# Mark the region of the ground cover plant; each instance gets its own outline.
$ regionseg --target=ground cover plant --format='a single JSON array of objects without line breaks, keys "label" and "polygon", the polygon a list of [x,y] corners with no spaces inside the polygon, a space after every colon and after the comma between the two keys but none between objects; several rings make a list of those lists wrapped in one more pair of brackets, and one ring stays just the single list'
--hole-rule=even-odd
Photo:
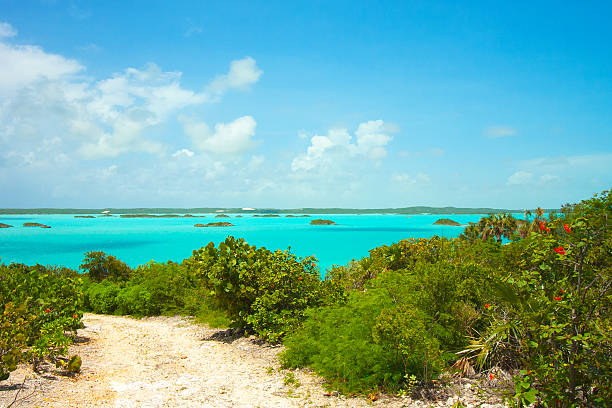
[{"label": "ground cover plant", "polygon": [[0,380],[6,380],[19,363],[28,362],[37,370],[42,362],[47,361],[76,372],[80,367],[80,359],[77,355],[70,358],[66,355],[68,348],[80,326],[82,296],[80,279],[75,271],[66,268],[46,267],[40,265],[30,266],[20,264],[0,265]]}]

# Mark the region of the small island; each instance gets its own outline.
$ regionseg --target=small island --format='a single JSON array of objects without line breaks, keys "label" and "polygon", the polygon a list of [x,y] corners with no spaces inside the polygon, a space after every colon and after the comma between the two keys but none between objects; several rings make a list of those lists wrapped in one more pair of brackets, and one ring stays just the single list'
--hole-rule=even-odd
[{"label": "small island", "polygon": [[51,228],[50,226],[38,223],[25,223],[24,222],[23,227],[34,227],[47,228]]},{"label": "small island", "polygon": [[230,216],[223,214],[219,214],[214,217],[216,218],[230,218]]},{"label": "small island", "polygon": [[310,217],[310,215],[305,214],[301,215],[297,215],[289,214],[290,215],[286,215],[286,217],[294,218],[301,217]]},{"label": "small island", "polygon": [[281,217],[277,214],[262,214],[264,215],[258,214],[256,214],[252,216],[255,217],[262,217],[266,218],[275,217]]},{"label": "small island", "polygon": [[232,223],[228,222],[211,222],[213,223],[203,224],[195,224],[194,227],[225,227],[234,226]]},{"label": "small island", "polygon": [[0,228],[9,228],[13,227],[12,225],[4,224],[5,223],[0,223]]},{"label": "small island", "polygon": [[95,218],[94,216],[88,215],[78,215],[74,216],[74,218]]},{"label": "small island", "polygon": [[310,222],[310,225],[337,225],[334,221],[325,219],[315,219]]},{"label": "small island", "polygon": [[458,226],[461,226],[461,224],[453,220],[442,218],[444,219],[439,219],[435,222],[432,224],[437,225]]}]

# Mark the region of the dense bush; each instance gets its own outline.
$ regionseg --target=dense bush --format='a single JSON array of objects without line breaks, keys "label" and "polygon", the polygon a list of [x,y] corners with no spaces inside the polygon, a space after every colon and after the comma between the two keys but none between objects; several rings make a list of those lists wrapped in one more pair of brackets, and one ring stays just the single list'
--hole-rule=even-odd
[{"label": "dense bush", "polygon": [[20,362],[31,362],[36,370],[41,361],[48,360],[61,367],[66,360],[62,359],[80,324],[82,293],[80,287],[80,280],[75,272],[65,268],[45,267],[40,265],[28,266],[18,264],[0,265],[0,380],[5,380]]},{"label": "dense bush", "polygon": [[609,222],[612,211],[612,199],[607,191],[600,196],[564,208],[560,217],[554,215],[546,222],[542,221],[538,232],[532,232],[527,238],[504,247],[505,258],[515,260],[507,263],[506,277],[502,282],[510,289],[491,300],[491,324],[477,343],[480,359],[489,354],[489,363],[510,363],[525,370],[517,376],[517,398],[525,402],[533,401],[538,397],[540,401],[550,406],[600,405],[612,399],[610,376],[612,372],[612,296],[612,235]]},{"label": "dense bush", "polygon": [[[346,301],[307,311],[303,327],[285,338],[286,350],[282,357],[284,365],[290,367],[311,366],[337,388],[347,392],[365,392],[377,387],[391,389],[402,386],[401,380],[410,374],[426,380],[449,367],[458,357],[467,357],[475,367],[485,370],[497,367],[514,372],[516,386],[512,400],[520,405],[538,401],[546,406],[602,406],[612,399],[611,375],[612,371],[612,289],[612,237],[609,221],[612,211],[612,199],[607,191],[598,196],[563,208],[560,214],[550,214],[547,220],[541,210],[536,211],[536,218],[518,223],[509,216],[488,217],[457,239],[440,238],[408,240],[370,250],[370,257],[332,268],[326,279],[349,294]],[[502,245],[504,237],[514,239]]]},{"label": "dense bush", "polygon": [[400,387],[404,378],[413,375],[423,380],[429,380],[457,358],[453,351],[467,345],[468,337],[484,326],[485,321],[481,311],[485,296],[490,290],[493,271],[477,263],[470,262],[468,256],[450,240],[436,237],[430,240],[409,240],[371,251],[369,258],[350,265],[347,269],[335,268],[327,279],[340,281],[340,286],[351,289],[346,303],[335,304],[310,312],[303,328],[289,335],[285,342],[287,348],[282,357],[284,366],[293,367],[309,365],[344,392],[365,392],[377,387],[392,389]]},{"label": "dense bush", "polygon": [[128,265],[111,255],[108,255],[101,251],[91,251],[85,253],[85,258],[79,268],[86,271],[88,277],[93,280],[99,282],[106,279],[121,281],[129,279],[132,271]]},{"label": "dense bush", "polygon": [[299,326],[306,308],[316,306],[323,302],[327,294],[331,294],[331,286],[321,282],[314,257],[299,259],[288,251],[270,251],[265,248],[258,248],[251,246],[242,239],[229,237],[216,248],[213,242],[193,253],[192,257],[184,263],[201,278],[204,286],[208,288],[219,307],[227,312],[235,327],[255,332],[261,337],[270,341],[277,341],[286,333]]}]

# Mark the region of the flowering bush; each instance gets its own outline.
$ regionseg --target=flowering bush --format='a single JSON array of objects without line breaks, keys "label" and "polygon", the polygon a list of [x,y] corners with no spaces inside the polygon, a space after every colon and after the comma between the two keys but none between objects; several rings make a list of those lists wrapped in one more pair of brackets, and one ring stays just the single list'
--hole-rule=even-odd
[{"label": "flowering bush", "polygon": [[[577,204],[564,206],[560,219],[553,214],[548,223],[547,234],[534,234],[503,249],[514,260],[505,264],[506,276],[500,284],[507,289],[496,299],[500,304],[493,312],[491,325],[483,335],[482,342],[489,343],[488,349],[492,349],[492,339],[498,339],[496,350],[509,350],[508,359],[514,366],[529,370],[529,395],[537,395],[540,401],[551,406],[595,405],[612,400],[612,389],[608,379],[612,370],[611,294],[612,280],[612,234],[608,221],[612,212],[612,198],[605,192],[601,195]],[[516,378],[517,398],[524,391],[525,381]]]}]

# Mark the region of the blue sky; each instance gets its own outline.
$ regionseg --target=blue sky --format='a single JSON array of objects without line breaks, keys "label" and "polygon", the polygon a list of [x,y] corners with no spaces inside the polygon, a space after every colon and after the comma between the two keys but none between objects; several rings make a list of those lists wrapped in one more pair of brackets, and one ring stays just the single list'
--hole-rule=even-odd
[{"label": "blue sky", "polygon": [[555,2],[385,2],[331,1],[113,2],[0,0],[0,190],[0,207],[230,207],[400,207],[416,205],[522,208],[538,206],[553,207],[585,198],[612,185],[612,8],[602,2],[566,4]]}]

